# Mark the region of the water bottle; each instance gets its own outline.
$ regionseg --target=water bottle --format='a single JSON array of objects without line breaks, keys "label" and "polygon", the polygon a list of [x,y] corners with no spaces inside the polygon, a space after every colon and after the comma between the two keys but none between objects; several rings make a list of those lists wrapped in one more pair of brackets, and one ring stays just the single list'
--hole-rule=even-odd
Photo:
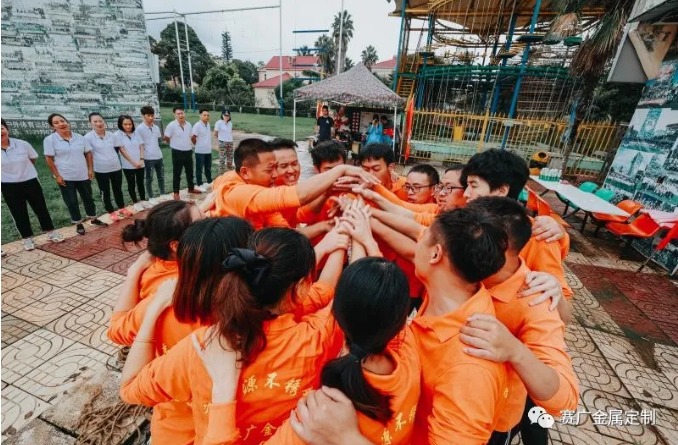
[{"label": "water bottle", "polygon": [[553,181],[554,175],[554,169],[548,169],[547,171],[547,175],[546,180],[549,181]]},{"label": "water bottle", "polygon": [[547,169],[543,168],[541,170],[540,168],[539,175],[539,179],[542,180],[544,179],[545,175],[545,170]]}]

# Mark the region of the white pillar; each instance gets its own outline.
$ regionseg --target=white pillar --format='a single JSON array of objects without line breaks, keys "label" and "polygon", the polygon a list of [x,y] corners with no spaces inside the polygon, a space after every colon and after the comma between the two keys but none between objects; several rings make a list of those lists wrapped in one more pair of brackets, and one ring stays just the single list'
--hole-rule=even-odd
[{"label": "white pillar", "polygon": [[[182,91],[184,103],[184,106],[186,106],[186,95],[184,81],[183,72],[183,68],[181,54],[181,50],[179,41],[178,22],[178,14],[175,20],[175,32],[177,47],[180,71],[180,75],[182,87]],[[175,13],[176,15],[176,10]]]},{"label": "white pillar", "polygon": [[283,93],[283,63],[282,40],[282,28],[283,24],[282,17],[282,5],[281,0],[279,0],[279,61],[279,65],[280,87],[280,101],[279,105],[281,114],[281,117],[284,117],[282,110],[282,105],[284,100]]},{"label": "white pillar", "polygon": [[185,34],[187,51],[188,59],[189,77],[191,90],[191,108],[195,109],[195,95],[194,84],[192,74],[192,63],[190,50],[189,37],[188,33],[187,28],[186,16],[184,14],[183,18],[185,27]]}]

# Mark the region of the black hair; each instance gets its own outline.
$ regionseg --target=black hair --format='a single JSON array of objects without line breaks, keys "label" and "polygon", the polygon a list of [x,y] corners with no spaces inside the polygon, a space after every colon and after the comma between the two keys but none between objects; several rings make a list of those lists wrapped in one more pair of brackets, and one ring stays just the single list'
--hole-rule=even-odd
[{"label": "black hair", "polygon": [[516,200],[507,197],[491,196],[478,198],[468,203],[465,208],[474,209],[478,209],[496,217],[500,219],[508,236],[509,248],[518,254],[530,239],[532,235],[532,224],[523,206]]},{"label": "black hair", "polygon": [[465,164],[457,162],[453,162],[453,163],[448,164],[446,169],[445,169],[444,173],[446,173],[450,171],[458,171],[460,172],[464,170]]},{"label": "black hair", "polygon": [[135,219],[133,223],[124,227],[122,231],[122,238],[124,242],[133,242],[137,244],[145,238],[148,238],[147,250],[154,256],[163,260],[173,259],[173,254],[170,246],[171,242],[179,240],[192,221],[191,208],[195,205],[190,202],[176,200],[178,201],[167,201],[154,206],[149,212],[145,219]]},{"label": "black hair", "polygon": [[496,273],[505,265],[505,254],[508,244],[507,235],[499,218],[488,216],[485,212],[478,209],[469,209],[465,207],[442,213],[436,219],[431,228],[432,234],[436,242],[444,246],[445,252],[450,263],[466,282],[477,283]]},{"label": "black hair", "polygon": [[490,149],[483,152],[475,154],[468,162],[462,173],[462,183],[467,183],[468,176],[478,176],[489,184],[491,190],[495,190],[504,185],[509,186],[508,196],[517,200],[529,177],[529,170],[526,162],[516,154],[506,150],[498,149]]},{"label": "black hair", "polygon": [[375,113],[376,114],[373,114],[372,120],[379,120],[379,115]]},{"label": "black hair", "polygon": [[395,161],[394,153],[392,147],[386,144],[378,143],[374,143],[366,146],[361,149],[358,156],[358,159],[361,163],[368,160],[384,160],[387,165],[394,163]]},{"label": "black hair", "polygon": [[142,106],[140,110],[140,113],[143,117],[143,115],[155,115],[155,113],[153,107],[149,106]]},{"label": "black hair", "polygon": [[213,299],[213,320],[219,334],[240,354],[245,365],[251,363],[266,346],[266,337],[263,323],[273,317],[270,310],[279,304],[287,292],[301,280],[315,273],[315,253],[309,239],[297,231],[289,228],[272,227],[256,231],[248,240],[248,250],[239,252],[241,256],[236,267],[228,269],[220,282]]},{"label": "black hair", "polygon": [[47,121],[50,126],[52,126],[53,119],[56,117],[60,117],[67,122],[70,122],[64,116],[58,113],[53,113],[48,116]]},{"label": "black hair", "polygon": [[404,329],[406,323],[410,302],[408,281],[403,271],[394,263],[385,259],[367,257],[359,260],[350,265],[343,271],[337,285],[332,310],[337,323],[344,333],[349,353],[326,363],[322,370],[321,377],[322,384],[339,389],[352,401],[356,409],[371,418],[385,423],[392,418],[393,412],[390,406],[390,397],[383,394],[371,385],[365,378],[361,364],[366,355],[383,353],[390,341]]},{"label": "black hair", "polygon": [[248,138],[241,141],[234,152],[234,163],[236,172],[239,172],[242,166],[253,166],[258,164],[259,160],[258,155],[261,153],[270,153],[274,150],[270,144],[263,140],[258,138]]},{"label": "black hair", "polygon": [[96,116],[98,116],[102,118],[103,120],[103,116],[98,112],[90,112],[88,116],[88,121],[91,122],[91,119]]},{"label": "black hair", "polygon": [[230,216],[217,218],[208,218],[197,221],[189,226],[181,237],[177,250],[178,278],[172,304],[177,320],[183,323],[191,323],[200,322],[204,324],[210,323],[213,310],[213,297],[224,273],[222,269],[222,263],[234,248],[246,248],[249,237],[255,232],[250,223],[241,218]]},{"label": "black hair", "polygon": [[9,131],[9,127],[8,127],[7,123],[4,118],[1,118],[0,121],[1,122],[0,125],[5,128]]},{"label": "black hair", "polygon": [[299,146],[296,142],[289,139],[279,138],[277,138],[269,142],[274,151],[280,149],[295,149]]},{"label": "black hair", "polygon": [[329,110],[329,107],[327,105],[323,105],[321,108],[321,110]]},{"label": "black hair", "polygon": [[206,108],[200,108],[199,110],[199,114],[202,114],[204,112],[208,112],[210,111]]},{"label": "black hair", "polygon": [[221,114],[222,121],[224,116],[228,116],[229,118],[229,122],[233,121],[232,120],[231,113],[227,110],[223,110]]},{"label": "black hair", "polygon": [[123,126],[124,120],[129,119],[132,123],[132,128],[131,132],[134,133],[135,129],[135,125],[134,121],[132,117],[128,115],[120,115],[117,122],[118,129],[124,132]]},{"label": "black hair", "polygon": [[440,177],[438,172],[435,168],[430,165],[426,164],[419,164],[412,167],[408,173],[420,173],[424,174],[428,177],[430,185],[436,185],[440,183]]},{"label": "black hair", "polygon": [[320,143],[311,151],[312,163],[319,170],[322,163],[325,162],[334,162],[341,159],[344,164],[346,161],[346,153],[342,144],[335,140],[328,140]]},{"label": "black hair", "polygon": [[174,108],[173,106],[172,112],[174,113],[178,110],[184,111],[184,107],[180,106],[175,106]]}]

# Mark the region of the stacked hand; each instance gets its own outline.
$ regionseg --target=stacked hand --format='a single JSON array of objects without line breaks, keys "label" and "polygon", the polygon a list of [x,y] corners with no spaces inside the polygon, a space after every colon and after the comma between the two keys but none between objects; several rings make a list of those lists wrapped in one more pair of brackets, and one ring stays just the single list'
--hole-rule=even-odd
[{"label": "stacked hand", "polygon": [[365,245],[374,240],[373,239],[370,223],[370,207],[365,204],[361,197],[357,200],[354,200],[348,205],[340,219],[341,222],[345,224],[349,234],[356,240],[362,244]]}]

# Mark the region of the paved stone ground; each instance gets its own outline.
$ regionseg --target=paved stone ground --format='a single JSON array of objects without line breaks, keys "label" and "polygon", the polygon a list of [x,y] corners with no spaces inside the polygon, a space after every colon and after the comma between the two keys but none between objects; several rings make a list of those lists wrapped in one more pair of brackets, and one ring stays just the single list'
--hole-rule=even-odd
[{"label": "paved stone ground", "polygon": [[[585,236],[572,229],[572,250],[566,262],[567,278],[575,292],[574,303],[576,319],[567,329],[567,342],[581,386],[580,419],[577,425],[557,424],[550,434],[553,444],[678,444],[678,318],[678,289],[665,272],[648,268],[641,274],[634,274],[638,261],[618,259],[619,243],[606,234],[594,239],[588,231]],[[7,254],[2,260],[2,436],[6,438],[54,404],[67,389],[93,375],[102,373],[118,351],[105,336],[109,317],[127,268],[135,259],[144,246],[123,245],[119,237],[124,221],[102,229],[89,228],[86,236],[77,236],[72,228],[61,229],[67,241],[50,245],[43,236],[37,238],[38,249],[26,253],[19,242],[3,245]],[[633,412],[653,414],[652,424],[641,424],[640,419],[631,417]],[[305,174],[311,170],[308,154],[302,146],[300,150]],[[622,410],[621,425],[615,425],[618,413],[614,410]]]}]

